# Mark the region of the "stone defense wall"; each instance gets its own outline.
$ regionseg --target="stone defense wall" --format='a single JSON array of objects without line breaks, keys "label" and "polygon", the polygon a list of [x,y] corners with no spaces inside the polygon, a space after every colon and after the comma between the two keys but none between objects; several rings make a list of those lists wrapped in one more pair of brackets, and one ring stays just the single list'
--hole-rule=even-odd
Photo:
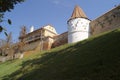
[{"label": "stone defense wall", "polygon": [[44,41],[43,46],[43,50],[50,50],[54,41],[55,40],[51,37],[47,37]]},{"label": "stone defense wall", "polygon": [[52,48],[59,47],[57,46],[63,45],[67,43],[68,43],[68,32],[65,32],[55,37],[54,38],[54,43],[52,44]]},{"label": "stone defense wall", "polygon": [[24,47],[23,45],[23,50],[25,51],[38,50],[47,50],[51,49],[51,47],[53,43],[54,40],[50,37],[47,37],[43,39],[43,41],[38,40],[27,44],[26,43]]},{"label": "stone defense wall", "polygon": [[27,44],[23,47],[24,49],[24,51],[37,50],[50,50],[52,48],[59,47],[57,46],[63,45],[67,43],[68,43],[68,32],[64,32],[66,33],[63,33],[57,36],[53,37],[47,37],[43,39],[43,41],[38,40]]},{"label": "stone defense wall", "polygon": [[36,42],[32,42],[24,45],[23,47],[23,51],[27,51],[34,50],[36,49],[39,44],[40,46],[40,41],[34,41]]},{"label": "stone defense wall", "polygon": [[108,12],[96,19],[92,21],[91,21],[90,25],[91,29],[91,35],[96,35],[101,33],[104,32],[111,30],[113,30],[117,28],[120,28],[120,6],[117,7]]}]

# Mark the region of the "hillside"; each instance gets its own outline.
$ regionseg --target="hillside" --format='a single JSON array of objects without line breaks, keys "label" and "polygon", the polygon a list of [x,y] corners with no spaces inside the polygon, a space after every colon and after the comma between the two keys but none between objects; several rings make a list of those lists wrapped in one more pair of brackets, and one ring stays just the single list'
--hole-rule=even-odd
[{"label": "hillside", "polygon": [[28,57],[23,58],[25,59],[19,60],[10,61],[3,63],[1,63],[0,66],[0,79],[5,80],[120,80],[120,36],[120,29],[116,29],[118,30],[111,31],[95,37],[90,38],[90,39],[79,42],[75,44],[70,44],[61,46],[52,50],[40,53],[38,52],[33,54]]}]

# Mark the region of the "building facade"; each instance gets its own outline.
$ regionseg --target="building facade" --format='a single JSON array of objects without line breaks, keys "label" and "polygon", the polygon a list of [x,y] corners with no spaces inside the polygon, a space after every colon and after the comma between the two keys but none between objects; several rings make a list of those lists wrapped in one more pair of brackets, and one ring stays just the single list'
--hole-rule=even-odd
[{"label": "building facade", "polygon": [[24,51],[33,50],[37,49],[42,50],[47,50],[51,49],[51,47],[54,41],[54,37],[58,35],[55,29],[55,28],[50,25],[46,25],[48,26],[43,26],[42,28],[35,30],[23,36],[21,36],[19,37],[20,41],[22,41],[26,44],[22,47],[24,47]]}]

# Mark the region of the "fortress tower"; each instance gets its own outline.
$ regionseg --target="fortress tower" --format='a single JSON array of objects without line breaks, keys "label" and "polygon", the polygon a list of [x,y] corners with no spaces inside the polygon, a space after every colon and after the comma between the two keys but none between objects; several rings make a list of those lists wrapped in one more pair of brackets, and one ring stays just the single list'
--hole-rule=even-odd
[{"label": "fortress tower", "polygon": [[76,42],[81,41],[88,38],[90,35],[90,26],[89,25],[90,21],[87,17],[83,11],[79,6],[75,6],[74,10],[71,17],[68,21],[67,23],[68,25],[68,43],[72,43]]}]

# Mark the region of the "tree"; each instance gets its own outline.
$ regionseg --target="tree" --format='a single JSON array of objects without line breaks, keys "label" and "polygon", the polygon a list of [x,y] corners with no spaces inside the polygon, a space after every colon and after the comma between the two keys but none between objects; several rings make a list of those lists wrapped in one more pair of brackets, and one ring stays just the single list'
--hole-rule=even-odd
[{"label": "tree", "polygon": [[[8,11],[9,13],[13,8],[14,10],[14,6],[19,3],[24,2],[24,0],[0,0],[0,23],[3,22],[4,14],[4,13]],[[1,33],[4,29],[5,30],[2,26],[1,24],[0,27],[0,31]],[[10,19],[7,20],[8,24],[11,24],[12,23]]]},{"label": "tree", "polygon": [[8,55],[8,53],[12,53],[9,51],[12,50],[12,34],[11,31],[8,35],[7,37],[6,35],[6,40],[5,40],[3,45],[3,42],[1,46],[2,54],[3,55]]}]

